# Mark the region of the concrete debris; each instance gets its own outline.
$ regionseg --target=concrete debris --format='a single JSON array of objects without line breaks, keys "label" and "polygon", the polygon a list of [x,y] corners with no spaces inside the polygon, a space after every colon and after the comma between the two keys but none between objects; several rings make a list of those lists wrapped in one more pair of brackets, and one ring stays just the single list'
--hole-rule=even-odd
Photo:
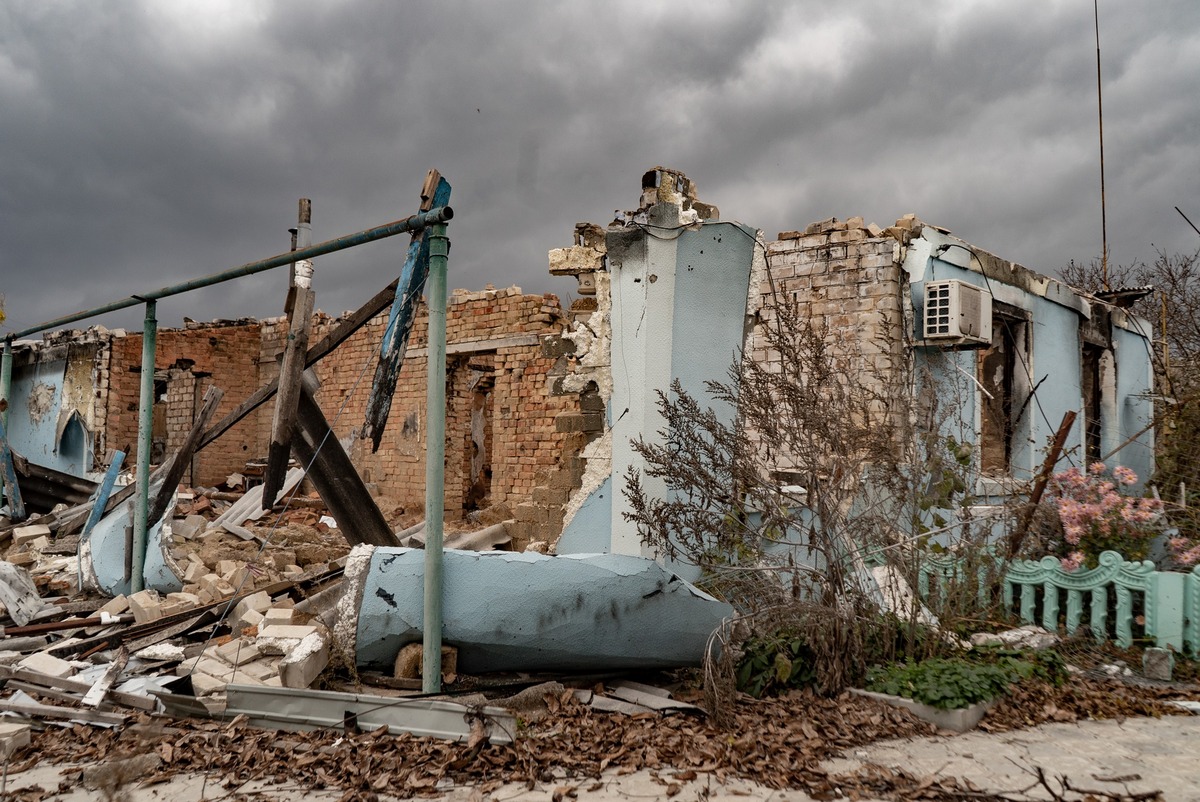
[{"label": "concrete debris", "polygon": [[975,633],[970,638],[971,646],[999,646],[1012,649],[1033,649],[1038,650],[1050,648],[1058,643],[1060,639],[1057,635],[1035,625],[1028,625],[998,633]]}]

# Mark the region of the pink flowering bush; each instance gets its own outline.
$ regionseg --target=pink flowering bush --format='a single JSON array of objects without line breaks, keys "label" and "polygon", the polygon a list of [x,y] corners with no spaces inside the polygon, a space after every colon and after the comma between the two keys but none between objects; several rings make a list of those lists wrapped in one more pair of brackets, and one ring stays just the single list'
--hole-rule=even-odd
[{"label": "pink flowering bush", "polygon": [[[1065,570],[1074,570],[1082,566],[1095,567],[1102,552],[1108,550],[1116,551],[1129,561],[1146,559],[1152,539],[1161,531],[1154,524],[1162,512],[1162,502],[1157,499],[1123,495],[1122,490],[1137,483],[1138,478],[1135,472],[1124,466],[1115,466],[1110,475],[1102,462],[1096,462],[1089,466],[1086,472],[1074,467],[1055,475],[1049,491],[1061,521],[1067,554],[1060,559]],[[1196,548],[1194,557],[1200,560],[1200,548]]]}]

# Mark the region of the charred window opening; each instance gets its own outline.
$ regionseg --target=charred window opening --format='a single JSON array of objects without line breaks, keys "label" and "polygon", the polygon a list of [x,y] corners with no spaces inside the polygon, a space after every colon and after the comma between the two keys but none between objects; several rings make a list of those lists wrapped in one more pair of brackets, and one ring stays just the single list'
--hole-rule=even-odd
[{"label": "charred window opening", "polygon": [[980,469],[984,476],[1007,476],[1011,474],[1014,453],[1018,440],[1018,423],[1026,408],[1022,398],[1027,392],[1027,327],[1023,312],[996,302],[993,308],[994,322],[992,344],[978,353],[977,361],[980,392]]},{"label": "charred window opening", "polygon": [[1098,345],[1087,344],[1083,345],[1081,378],[1082,392],[1082,404],[1084,420],[1084,439],[1085,459],[1088,464],[1100,461],[1102,456],[1101,389],[1101,368],[1104,349]]}]

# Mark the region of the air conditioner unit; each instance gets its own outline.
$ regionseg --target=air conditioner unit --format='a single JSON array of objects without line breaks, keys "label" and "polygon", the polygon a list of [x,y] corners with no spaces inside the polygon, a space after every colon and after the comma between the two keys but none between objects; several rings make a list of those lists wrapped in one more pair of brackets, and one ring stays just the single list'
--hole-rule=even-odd
[{"label": "air conditioner unit", "polygon": [[991,296],[981,288],[958,280],[945,280],[933,282],[927,282],[924,287],[923,339],[949,345],[968,344],[990,344],[992,337],[992,313]]}]

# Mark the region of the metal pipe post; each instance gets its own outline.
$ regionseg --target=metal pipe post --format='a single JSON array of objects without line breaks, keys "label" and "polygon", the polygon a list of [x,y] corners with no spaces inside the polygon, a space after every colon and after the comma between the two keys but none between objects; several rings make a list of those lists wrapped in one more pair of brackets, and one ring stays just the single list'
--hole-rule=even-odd
[{"label": "metal pipe post", "polygon": [[150,521],[148,521],[153,418],[155,360],[157,327],[156,314],[156,300],[146,300],[141,367],[139,418],[136,477],[136,505],[133,523],[132,565],[130,576],[130,592],[138,592],[144,589],[144,567]]},{"label": "metal pipe post", "polygon": [[[9,419],[7,408],[11,393],[12,353],[12,338],[6,338],[4,342],[3,353],[0,359],[0,401],[4,402],[3,407],[0,411],[0,429],[7,431]],[[0,491],[5,488],[6,480],[0,471]],[[0,496],[5,495],[1,491]]]},{"label": "metal pipe post", "polygon": [[446,330],[448,242],[444,223],[433,226],[430,234],[429,271],[427,282],[428,316],[426,478],[426,499],[425,504],[426,532],[424,571],[422,685],[424,693],[436,693],[441,691],[441,657],[443,610],[443,535],[446,395]]},{"label": "metal pipe post", "polygon": [[5,408],[0,413],[0,421],[7,429],[9,417],[7,410],[7,403],[10,403],[12,367],[12,338],[6,338],[4,342],[3,353],[0,359],[0,399],[6,402]]}]

